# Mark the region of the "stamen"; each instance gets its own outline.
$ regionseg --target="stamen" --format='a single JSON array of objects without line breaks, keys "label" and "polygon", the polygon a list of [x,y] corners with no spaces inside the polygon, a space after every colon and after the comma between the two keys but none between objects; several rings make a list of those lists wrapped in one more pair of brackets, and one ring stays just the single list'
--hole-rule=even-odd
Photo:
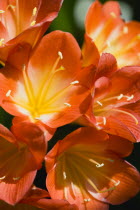
[{"label": "stamen", "polygon": [[132,96],[125,96],[127,97],[127,101],[129,101],[134,98],[134,95],[130,95]]},{"label": "stamen", "polygon": [[66,174],[66,173],[67,172],[63,171],[63,177],[65,181],[67,177]]},{"label": "stamen", "polygon": [[4,13],[5,11],[4,10],[0,10],[0,13]]},{"label": "stamen", "polygon": [[9,97],[11,93],[11,90],[8,90],[6,94],[6,97]]},{"label": "stamen", "polygon": [[4,40],[6,39],[2,38],[0,40],[0,46],[3,46],[4,44]]},{"label": "stamen", "polygon": [[63,56],[62,52],[58,51],[58,55],[62,61],[63,57]]},{"label": "stamen", "polygon": [[36,23],[36,21],[35,20],[31,22],[30,26],[34,26]]},{"label": "stamen", "polygon": [[99,104],[100,106],[104,106],[103,105],[100,101],[96,101],[98,105]]},{"label": "stamen", "polygon": [[97,164],[96,167],[99,168],[104,166],[104,163],[100,164]]},{"label": "stamen", "polygon": [[116,14],[113,12],[111,12],[110,15],[114,18],[116,18]]},{"label": "stamen", "polygon": [[72,85],[79,84],[79,81],[77,80],[70,83]]},{"label": "stamen", "polygon": [[123,33],[126,34],[128,33],[128,28],[129,27],[125,26],[123,28]]},{"label": "stamen", "polygon": [[118,109],[111,109],[111,110],[125,114],[133,118],[137,126],[139,122],[138,121],[136,117],[132,114],[126,111],[125,111]]},{"label": "stamen", "polygon": [[71,107],[71,104],[67,103],[64,103],[64,105],[68,106],[66,107]]},{"label": "stamen", "polygon": [[0,177],[0,180],[2,180],[6,178],[6,176],[2,176],[4,177]]},{"label": "stamen", "polygon": [[123,98],[124,96],[125,95],[121,94],[116,98],[119,100]]},{"label": "stamen", "polygon": [[33,10],[33,11],[32,15],[35,16],[37,12],[37,8],[36,6]]},{"label": "stamen", "polygon": [[88,199],[84,199],[84,202],[88,202],[92,200],[89,198]]},{"label": "stamen", "polygon": [[13,180],[16,181],[20,179],[20,177],[13,177]]},{"label": "stamen", "polygon": [[106,117],[103,117],[103,124],[106,125]]}]

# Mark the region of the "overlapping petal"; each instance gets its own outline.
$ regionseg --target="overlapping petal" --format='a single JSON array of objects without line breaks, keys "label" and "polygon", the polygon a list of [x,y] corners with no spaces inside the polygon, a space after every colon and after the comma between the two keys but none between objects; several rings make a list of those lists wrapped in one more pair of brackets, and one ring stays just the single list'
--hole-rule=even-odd
[{"label": "overlapping petal", "polygon": [[[51,127],[55,128],[62,125],[66,124],[77,118],[81,113],[84,109],[81,105],[90,92],[89,88],[86,84],[85,73],[80,69],[81,65],[81,52],[79,47],[77,43],[73,37],[68,33],[63,32],[59,31],[55,31],[44,37],[36,49],[33,53],[29,62],[27,65],[22,63],[19,57],[19,64],[14,54],[11,55],[13,59],[10,57],[8,58],[12,60],[12,66],[8,65],[1,70],[1,77],[0,75],[1,87],[0,91],[1,93],[1,106],[8,112],[13,115],[23,117],[27,116],[33,122],[41,121]],[[25,46],[16,49],[19,51],[26,53]],[[23,56],[23,61],[24,63],[25,58]],[[15,50],[15,55],[17,54]],[[28,53],[28,46],[27,51]]]},{"label": "overlapping petal", "polygon": [[[139,22],[133,21],[129,22],[125,22],[121,19],[120,15],[121,13],[119,4],[115,1],[110,1],[106,2],[103,6],[98,0],[96,0],[90,7],[87,14],[85,23],[86,33],[93,41],[98,49],[99,53],[101,53],[105,52],[113,54],[116,58],[119,66],[120,67],[131,65],[139,65],[140,41],[139,37],[140,31],[140,26]],[[86,41],[85,39],[85,43],[86,45]]]},{"label": "overlapping petal", "polygon": [[29,0],[27,4],[27,0],[11,0],[9,1],[5,0],[1,0],[0,5],[0,55],[0,59],[2,63],[6,61],[8,55],[12,48],[17,44],[22,43],[20,42],[25,42],[29,43],[32,47],[34,47],[40,39],[42,35],[43,35],[50,24],[57,15],[62,4],[63,0]]},{"label": "overlapping petal", "polygon": [[109,136],[105,133],[89,127],[87,128],[81,128],[68,135],[63,141],[59,141],[55,146],[46,156],[46,165],[48,174],[46,182],[47,187],[52,198],[67,199],[70,203],[74,203],[78,205],[79,209],[96,209],[97,207],[101,209],[109,209],[106,203],[117,204],[124,202],[133,196],[139,191],[140,187],[140,176],[137,170],[131,165],[127,162],[121,158],[130,154],[133,148],[132,143],[126,140],[119,137],[113,136]]}]

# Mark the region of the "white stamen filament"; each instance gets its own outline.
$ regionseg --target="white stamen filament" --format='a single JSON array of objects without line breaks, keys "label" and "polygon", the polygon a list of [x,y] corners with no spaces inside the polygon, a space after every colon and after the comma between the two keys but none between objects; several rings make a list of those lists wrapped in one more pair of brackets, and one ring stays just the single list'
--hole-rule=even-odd
[{"label": "white stamen filament", "polygon": [[65,181],[67,177],[66,174],[66,173],[67,172],[63,171],[63,177]]}]

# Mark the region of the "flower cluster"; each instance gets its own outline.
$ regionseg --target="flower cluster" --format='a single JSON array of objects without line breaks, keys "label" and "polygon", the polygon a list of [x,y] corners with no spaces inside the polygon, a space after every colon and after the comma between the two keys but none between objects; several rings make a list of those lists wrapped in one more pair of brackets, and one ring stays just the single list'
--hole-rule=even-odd
[{"label": "flower cluster", "polygon": [[[140,190],[140,175],[136,168],[124,159],[132,153],[134,143],[140,142],[140,23],[132,21],[127,23],[122,19],[119,4],[115,1],[109,1],[103,5],[97,0],[90,7],[86,15],[84,43],[81,50],[75,38],[70,33],[59,31],[54,31],[43,36],[50,24],[57,16],[62,4],[63,0],[28,0],[28,4],[26,0],[0,0],[0,62],[2,66],[0,70],[0,105],[5,111],[13,116],[12,123],[10,130],[0,123],[0,209],[21,209],[35,210],[40,209],[55,210],[107,210],[110,204],[121,204],[137,194]],[[59,127],[71,123],[79,123],[79,128],[58,141],[49,152],[48,144]],[[33,183],[38,170],[42,167],[42,163],[45,163],[46,173],[46,189],[37,188]]]}]

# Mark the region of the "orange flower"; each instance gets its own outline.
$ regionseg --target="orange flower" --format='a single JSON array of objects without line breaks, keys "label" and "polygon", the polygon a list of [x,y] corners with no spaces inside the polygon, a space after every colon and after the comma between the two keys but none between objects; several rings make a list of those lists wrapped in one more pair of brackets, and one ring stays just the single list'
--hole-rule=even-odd
[{"label": "orange flower", "polygon": [[47,191],[41,189],[34,186],[33,186],[20,202],[13,206],[10,205],[2,201],[0,201],[0,208],[6,210],[13,210],[11,209],[20,210],[26,210],[24,209],[33,210],[45,209],[50,210],[77,210],[76,206],[74,205],[70,205],[67,201],[61,200],[46,199],[46,197],[49,197]]},{"label": "orange flower", "polygon": [[[29,64],[25,65],[23,60],[26,56],[26,46],[28,51],[28,45],[21,46],[21,45],[10,55],[9,60],[11,60],[12,66],[6,64],[5,68],[1,69],[0,79],[1,85],[1,106],[8,112],[13,115],[21,117],[28,117],[31,121],[35,123],[39,121],[45,123],[52,128],[56,128],[62,125],[69,123],[81,115],[81,114],[86,108],[86,104],[81,105],[90,92],[89,88],[83,82],[82,78],[85,77],[85,73],[81,69],[81,52],[79,47],[72,35],[60,31],[56,31],[45,36],[32,54]],[[86,103],[88,104],[88,99]]]},{"label": "orange flower", "polygon": [[22,123],[15,126],[11,127],[12,133],[4,126],[0,125],[0,199],[3,200],[12,205],[20,201],[30,188],[32,184],[36,174],[37,169],[38,169],[42,166],[42,162],[46,153],[47,145],[45,140],[44,134],[40,128],[34,124],[30,123],[26,123],[22,122]]},{"label": "orange flower", "polygon": [[[123,22],[125,21],[121,19],[120,14],[121,14],[120,9],[118,2],[114,1],[111,1],[107,2],[103,5],[97,0],[90,6],[90,7],[87,14],[85,22],[86,34],[85,43],[84,47],[85,49],[86,45],[87,39],[91,39],[91,43],[93,41],[98,49],[94,48],[94,51],[98,51],[95,53],[97,54],[105,52],[113,54],[117,60],[119,67],[121,67],[131,65],[140,65],[140,23],[135,21],[127,22]],[[91,59],[91,56],[94,61],[94,55],[89,55]],[[87,51],[87,53],[91,53],[89,52]]]},{"label": "orange flower", "polygon": [[48,174],[46,182],[47,188],[52,198],[59,199],[64,199],[68,200],[72,204],[76,204],[80,210],[91,209],[108,209],[107,203],[114,204],[119,204],[124,202],[132,197],[139,192],[140,186],[140,175],[138,171],[130,164],[122,159],[130,154],[133,148],[132,143],[126,140],[119,137],[113,136],[108,136],[105,132],[99,131],[90,127],[85,128],[81,128],[68,135],[64,140],[58,142],[50,152],[46,156],[46,166]]},{"label": "orange flower", "polygon": [[93,81],[94,90],[92,90],[92,100],[91,104],[84,117],[84,118],[79,119],[79,123],[91,126],[95,126],[99,129],[104,129],[108,133],[120,136],[134,142],[140,141],[140,114],[138,110],[140,106],[139,102],[140,100],[140,67],[132,66],[128,67],[124,67],[120,69],[117,69],[117,64],[115,58],[110,54],[105,53],[101,55],[96,71],[96,77],[94,83]]},{"label": "orange flower", "polygon": [[63,0],[28,0],[28,2],[25,0],[1,0],[0,3],[0,60],[2,63],[6,61],[9,51],[17,44],[21,42],[26,42],[30,44],[34,47],[49,26],[52,21],[57,15],[61,6]]}]

